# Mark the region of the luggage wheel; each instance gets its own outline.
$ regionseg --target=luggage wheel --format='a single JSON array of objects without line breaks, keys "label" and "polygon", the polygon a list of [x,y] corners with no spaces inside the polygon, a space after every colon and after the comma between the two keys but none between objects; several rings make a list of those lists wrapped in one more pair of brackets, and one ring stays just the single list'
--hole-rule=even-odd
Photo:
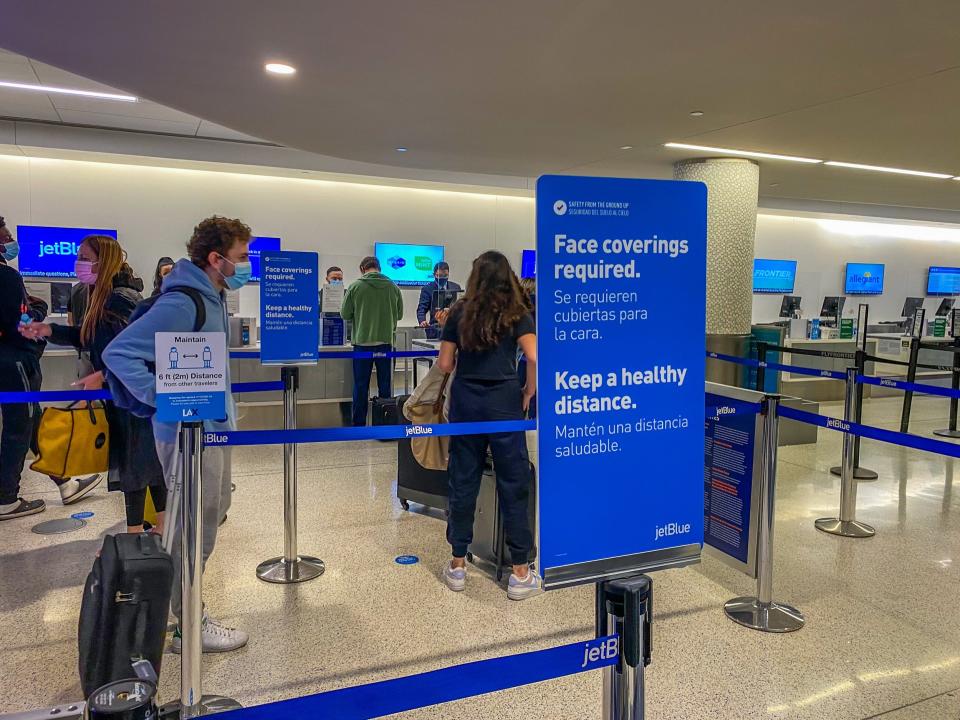
[{"label": "luggage wheel", "polygon": [[409,503],[410,502],[405,499],[400,499],[400,503],[402,508],[406,511],[409,511],[410,507]]}]

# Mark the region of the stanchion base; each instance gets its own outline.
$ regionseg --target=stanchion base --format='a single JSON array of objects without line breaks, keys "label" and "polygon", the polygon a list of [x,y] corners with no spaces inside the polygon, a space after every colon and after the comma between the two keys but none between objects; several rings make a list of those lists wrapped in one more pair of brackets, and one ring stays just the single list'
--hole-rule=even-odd
[{"label": "stanchion base", "polygon": [[756,597],[738,597],[725,603],[724,611],[728,618],[741,625],[759,631],[775,633],[783,633],[797,631],[804,626],[805,621],[801,612],[794,607],[781,603],[773,602],[768,605],[762,605]]},{"label": "stanchion base", "polygon": [[951,438],[960,438],[960,430],[941,429],[939,430],[934,430],[933,434],[937,436]]},{"label": "stanchion base", "polygon": [[[854,479],[864,481],[876,480],[880,476],[875,471],[861,467],[854,468]],[[839,466],[835,466],[830,469],[831,474],[839,477],[842,476],[842,468]]]},{"label": "stanchion base", "polygon": [[845,537],[860,538],[866,538],[873,537],[876,533],[874,528],[864,523],[857,521],[842,521],[837,518],[822,518],[815,521],[815,527],[822,532]]},{"label": "stanchion base", "polygon": [[324,573],[325,569],[324,562],[318,558],[300,555],[295,562],[288,562],[282,557],[273,558],[259,564],[256,571],[257,577],[263,581],[280,584],[290,584],[304,582],[318,577]]},{"label": "stanchion base", "polygon": [[[238,701],[224,696],[212,695],[204,695],[200,702],[200,710],[199,715],[204,716],[239,709],[243,707]],[[163,720],[171,720],[182,717],[181,704],[179,700],[165,704],[160,708],[159,717]],[[194,717],[198,715],[191,715]]]}]

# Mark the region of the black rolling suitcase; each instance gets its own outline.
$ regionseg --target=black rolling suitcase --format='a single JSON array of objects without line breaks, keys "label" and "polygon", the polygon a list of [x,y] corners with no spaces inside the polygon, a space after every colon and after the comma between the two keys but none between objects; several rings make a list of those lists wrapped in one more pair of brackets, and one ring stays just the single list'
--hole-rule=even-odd
[{"label": "black rolling suitcase", "polygon": [[[409,511],[409,502],[413,501],[432,508],[446,510],[448,506],[449,485],[448,472],[444,470],[425,469],[414,457],[411,446],[411,439],[405,438],[398,441],[398,463],[397,496],[403,508]],[[406,425],[411,423],[401,412],[401,422]],[[401,410],[404,404],[400,402]]]},{"label": "black rolling suitcase", "polygon": [[107,535],[100,556],[96,560],[86,582],[81,606],[78,633],[80,678],[85,697],[109,682],[135,677],[131,665],[134,660],[147,659],[159,676],[168,617],[173,576],[172,558],[162,549],[159,536],[149,533]]},{"label": "black rolling suitcase", "polygon": [[[390,398],[373,398],[371,402],[371,421],[373,426],[385,426],[402,424],[403,420],[401,409],[408,396],[407,395]],[[386,442],[392,442],[395,440],[383,440]]]},{"label": "black rolling suitcase", "polygon": [[[468,549],[467,559],[475,564],[478,559],[495,567],[497,580],[502,579],[503,569],[511,565],[502,519],[499,509],[499,501],[496,489],[496,476],[491,463],[484,470],[477,501],[474,525],[473,541]],[[530,463],[530,488],[528,504],[528,515],[531,531],[536,541],[537,488],[535,467]],[[535,560],[537,549],[535,544],[529,558],[530,563]]]}]

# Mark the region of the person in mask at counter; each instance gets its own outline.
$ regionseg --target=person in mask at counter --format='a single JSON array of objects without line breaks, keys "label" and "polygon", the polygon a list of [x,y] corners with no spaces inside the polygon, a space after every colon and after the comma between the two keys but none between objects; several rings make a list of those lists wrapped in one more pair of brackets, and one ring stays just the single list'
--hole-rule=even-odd
[{"label": "person in mask at counter", "polygon": [[[205,320],[200,330],[207,333],[224,332],[229,347],[229,328],[225,290],[238,290],[251,280],[252,268],[249,260],[250,228],[239,220],[215,216],[198,223],[187,245],[188,259],[179,260],[162,283],[162,292],[152,305],[113,340],[104,353],[108,381],[114,397],[127,396],[129,405],[137,405],[137,414],[153,415],[153,430],[158,454],[168,489],[172,489],[180,461],[177,444],[178,424],[158,421],[156,417],[155,334],[159,332],[192,333],[201,306]],[[232,495],[231,448],[208,446],[203,450],[201,479],[203,528],[202,553],[204,565],[215,547],[219,523],[226,517]],[[202,647],[204,652],[224,652],[238,649],[248,642],[247,632],[225,626],[204,612],[202,628]],[[166,532],[173,532],[172,554],[175,570],[170,609],[179,620],[181,612],[181,571],[180,528],[168,522]],[[231,392],[226,393],[226,418],[222,421],[204,421],[205,432],[236,430],[236,408]],[[182,648],[179,626],[173,635],[172,650],[178,654]],[[231,385],[229,364],[227,362],[225,383],[228,390]]]},{"label": "person in mask at counter", "polygon": [[420,326],[427,329],[427,338],[440,338],[438,313],[449,308],[456,299],[455,293],[462,293],[462,287],[449,279],[450,268],[448,263],[442,261],[437,263],[434,268],[434,281],[422,288],[417,309],[417,318]]}]

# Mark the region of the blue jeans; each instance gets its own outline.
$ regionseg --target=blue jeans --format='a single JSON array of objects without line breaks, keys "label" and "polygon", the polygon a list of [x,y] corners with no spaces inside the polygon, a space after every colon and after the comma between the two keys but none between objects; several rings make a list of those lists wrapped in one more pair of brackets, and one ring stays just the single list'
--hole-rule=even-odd
[{"label": "blue jeans", "polygon": [[[364,358],[352,360],[354,377],[352,411],[353,426],[366,426],[369,403],[369,391],[372,369],[376,364],[378,388],[378,397],[383,398],[388,398],[392,396],[391,386],[392,372],[392,358]],[[354,346],[354,352],[391,352],[394,348],[389,344],[368,346]]]}]

